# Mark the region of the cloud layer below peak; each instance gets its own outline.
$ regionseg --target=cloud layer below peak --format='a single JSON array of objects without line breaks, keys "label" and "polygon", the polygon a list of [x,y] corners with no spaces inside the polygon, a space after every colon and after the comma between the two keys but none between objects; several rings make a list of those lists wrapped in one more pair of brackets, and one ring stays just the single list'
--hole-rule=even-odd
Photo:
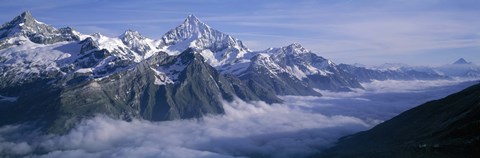
[{"label": "cloud layer below peak", "polygon": [[[14,125],[0,127],[0,153],[31,157],[230,157],[235,156],[258,157],[304,157],[322,150],[330,146],[340,137],[370,128],[379,123],[401,112],[426,101],[439,98],[467,87],[476,82],[466,82],[430,81],[428,85],[422,81],[379,81],[364,85],[367,89],[353,93],[329,93],[324,97],[312,97],[282,96],[286,103],[269,105],[262,102],[252,102],[248,103],[238,100],[223,105],[227,114],[209,116],[199,119],[152,122],[141,120],[134,120],[130,122],[116,120],[103,116],[99,116],[83,121],[67,134],[62,136],[52,135],[43,135],[38,132],[31,132],[31,128],[26,125]],[[410,86],[397,86],[402,84]]]}]

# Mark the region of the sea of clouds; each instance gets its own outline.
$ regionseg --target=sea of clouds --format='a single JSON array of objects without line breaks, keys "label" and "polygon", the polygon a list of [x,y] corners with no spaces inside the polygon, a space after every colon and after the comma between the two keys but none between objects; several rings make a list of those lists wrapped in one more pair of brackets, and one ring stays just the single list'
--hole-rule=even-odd
[{"label": "sea of clouds", "polygon": [[45,135],[26,125],[12,125],[0,127],[0,157],[7,155],[33,157],[179,157],[304,157],[318,152],[333,145],[338,138],[361,131],[367,130],[377,124],[413,107],[434,99],[438,99],[477,83],[472,81],[465,82],[441,80],[443,81],[376,81],[364,84],[365,89],[350,92],[338,93],[322,91],[323,97],[281,96],[285,103],[269,105],[263,102],[245,102],[238,99],[229,103],[224,103],[226,115],[212,115],[197,119],[156,122],[141,120],[134,120],[130,122],[112,119],[104,116],[99,116],[83,121],[66,135]]}]

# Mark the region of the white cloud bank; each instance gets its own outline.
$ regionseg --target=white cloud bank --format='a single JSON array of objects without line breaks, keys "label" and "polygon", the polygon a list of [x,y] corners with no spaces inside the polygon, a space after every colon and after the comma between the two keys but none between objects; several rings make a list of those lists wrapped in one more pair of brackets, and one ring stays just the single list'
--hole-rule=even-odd
[{"label": "white cloud bank", "polygon": [[[440,81],[436,82],[428,82],[433,86],[424,86],[428,83],[387,81],[379,83],[373,82],[363,91],[348,95],[341,93],[331,93],[324,97],[305,97],[285,96],[286,103],[269,105],[262,102],[247,103],[239,100],[223,105],[227,114],[223,115],[208,116],[201,119],[167,121],[163,122],[152,122],[140,120],[136,120],[129,122],[111,119],[103,116],[98,116],[89,120],[85,120],[69,133],[63,136],[47,135],[42,135],[30,130],[27,126],[6,126],[0,127],[0,158],[3,153],[31,157],[179,157],[230,157],[234,156],[253,157],[303,157],[328,147],[340,137],[370,128],[374,125],[422,102],[442,97],[471,85],[473,82],[458,84]],[[398,84],[407,84],[413,86],[386,86],[393,83]]]},{"label": "white cloud bank", "polygon": [[[269,105],[262,102],[247,103],[238,100],[225,105],[226,115],[216,116],[210,116],[197,120],[182,120],[151,123],[153,122],[136,120],[131,122],[116,120],[100,116],[83,122],[67,135],[63,136],[43,136],[32,141],[11,143],[4,142],[0,144],[7,152],[18,153],[29,153],[35,148],[51,152],[41,157],[63,157],[67,155],[73,157],[195,157],[207,156],[220,157],[229,155],[234,156],[260,156],[289,157],[311,153],[322,147],[332,143],[337,138],[343,135],[352,133],[359,130],[367,129],[369,125],[357,118],[339,115],[328,117],[318,113],[312,113],[294,108],[281,104]],[[10,132],[16,132],[7,128],[19,128],[17,127],[4,127],[1,136],[8,136]]]}]

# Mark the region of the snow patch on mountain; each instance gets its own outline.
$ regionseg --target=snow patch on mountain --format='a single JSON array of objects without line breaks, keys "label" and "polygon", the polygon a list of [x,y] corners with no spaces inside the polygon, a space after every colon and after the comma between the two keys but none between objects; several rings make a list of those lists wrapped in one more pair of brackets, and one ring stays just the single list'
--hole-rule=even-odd
[{"label": "snow patch on mountain", "polygon": [[176,61],[171,64],[163,65],[157,65],[157,67],[152,69],[156,74],[156,79],[155,84],[159,85],[172,84],[179,80],[179,76],[184,69],[185,71],[185,69],[187,65],[184,64],[180,58],[177,58]]},{"label": "snow patch on mountain", "polygon": [[155,73],[155,79],[154,84],[157,85],[161,85],[172,84],[174,83],[166,73],[153,68],[151,68]]},{"label": "snow patch on mountain", "polygon": [[53,44],[47,45],[40,44],[34,43],[30,41],[24,37],[18,37],[14,40],[22,41],[22,44],[15,47],[11,47],[4,49],[0,50],[0,57],[4,60],[1,67],[9,67],[13,69],[8,69],[8,71],[15,71],[18,75],[16,78],[20,79],[24,77],[29,77],[28,75],[32,73],[38,74],[42,71],[58,70],[67,63],[61,62],[71,57],[76,57],[80,51],[81,46],[76,42],[61,42]]},{"label": "snow patch on mountain", "polygon": [[121,39],[117,38],[113,38],[107,37],[99,33],[96,33],[91,36],[99,45],[98,45],[100,49],[105,49],[109,51],[110,52],[114,52],[118,53],[119,57],[124,58],[131,59],[135,62],[139,62],[143,60],[143,56],[142,55],[130,50],[122,41]]},{"label": "snow patch on mountain", "polygon": [[82,68],[77,70],[74,72],[79,73],[89,74],[93,73],[93,69],[91,68]]}]

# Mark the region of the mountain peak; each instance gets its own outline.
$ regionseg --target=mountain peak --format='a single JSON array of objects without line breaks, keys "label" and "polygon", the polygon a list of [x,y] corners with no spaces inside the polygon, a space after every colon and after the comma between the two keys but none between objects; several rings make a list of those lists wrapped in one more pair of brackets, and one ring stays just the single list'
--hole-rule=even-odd
[{"label": "mountain peak", "polygon": [[36,20],[29,11],[25,11],[19,15],[9,22],[4,24],[0,28],[0,32],[2,33],[0,36],[0,41],[7,38],[21,36],[29,38],[29,40],[35,43],[44,44],[49,44],[61,41],[71,41],[80,39],[79,33],[75,31],[71,28],[63,28],[57,29],[52,26],[43,23]]},{"label": "mountain peak", "polygon": [[6,23],[1,26],[0,30],[19,30],[17,29],[12,29],[18,27],[22,28],[26,26],[31,25],[35,23],[39,23],[39,22],[35,20],[29,11],[26,11],[17,16],[12,20],[10,22]]},{"label": "mountain peak", "polygon": [[128,30],[123,33],[123,34],[119,36],[119,39],[127,46],[139,55],[145,57],[143,58],[147,58],[154,54],[150,51],[154,51],[156,49],[153,43],[152,44],[153,41],[147,38],[142,36],[138,31],[133,31],[135,30],[128,29]]},{"label": "mountain peak", "polygon": [[301,49],[305,49],[300,43],[294,42],[296,43],[293,43],[287,46],[287,48]]},{"label": "mountain peak", "polygon": [[127,30],[121,35],[120,34],[120,39],[131,38],[138,38],[138,39],[142,38],[142,36],[138,31],[134,31],[134,30],[129,29]]},{"label": "mountain peak", "polygon": [[459,59],[452,64],[458,64],[456,65],[463,64],[471,64],[464,59],[465,58],[461,58]]},{"label": "mountain peak", "polygon": [[166,33],[162,38],[166,44],[174,43],[192,38],[210,37],[213,34],[222,36],[224,34],[220,32],[215,30],[214,30],[204,23],[200,21],[197,17],[192,14],[188,15],[184,22],[182,24]]},{"label": "mountain peak", "polygon": [[162,47],[166,47],[168,49],[172,52],[181,52],[188,48],[193,48],[198,51],[203,53],[204,57],[206,57],[208,61],[212,66],[216,66],[223,65],[227,63],[234,63],[244,56],[243,55],[249,51],[243,44],[242,42],[229,35],[219,31],[210,27],[206,24],[200,21],[197,17],[193,15],[189,15],[183,23],[177,27],[173,29],[168,32],[162,37],[161,42]]},{"label": "mountain peak", "polygon": [[25,11],[19,15],[9,22],[2,25],[0,29],[0,32],[4,31],[4,35],[10,36],[20,32],[28,32],[32,33],[47,32],[51,32],[55,30],[57,30],[51,26],[45,24],[36,20],[29,11]]},{"label": "mountain peak", "polygon": [[291,44],[290,43],[289,47],[301,47],[303,46],[299,43],[295,42]]},{"label": "mountain peak", "polygon": [[282,48],[282,50],[285,50],[283,51],[287,53],[298,54],[305,53],[309,53],[312,51],[305,49],[307,48],[305,48],[299,43],[293,43],[287,46]]},{"label": "mountain peak", "polygon": [[196,28],[197,31],[206,29],[210,29],[210,27],[206,24],[204,23],[194,15],[193,14],[189,14],[182,25],[187,26],[185,27]]},{"label": "mountain peak", "polygon": [[25,11],[16,17],[9,23],[7,23],[14,26],[18,25],[21,26],[28,25],[26,26],[30,25],[39,24],[43,24],[35,19],[30,12],[31,11]]},{"label": "mountain peak", "polygon": [[124,34],[128,34],[139,35],[139,32],[131,29],[129,29],[125,31]]},{"label": "mountain peak", "polygon": [[191,14],[187,16],[186,21],[200,21],[195,15]]},{"label": "mountain peak", "polygon": [[24,19],[34,19],[30,11],[26,11],[22,13],[20,13],[22,14],[18,16],[21,17]]}]

